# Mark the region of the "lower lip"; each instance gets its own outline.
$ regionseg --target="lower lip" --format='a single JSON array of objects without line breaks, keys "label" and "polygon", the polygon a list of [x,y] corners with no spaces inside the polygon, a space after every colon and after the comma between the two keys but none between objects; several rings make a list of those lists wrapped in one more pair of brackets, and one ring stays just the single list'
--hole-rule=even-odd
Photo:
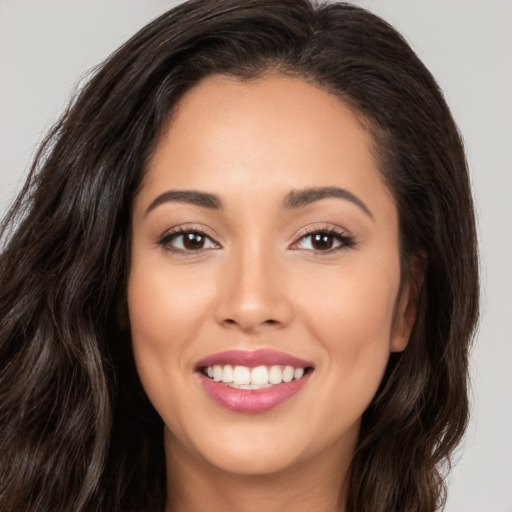
[{"label": "lower lip", "polygon": [[204,388],[211,398],[220,405],[232,411],[246,413],[258,413],[267,411],[272,409],[283,403],[298,393],[303,387],[309,379],[310,373],[308,373],[299,379],[286,383],[279,384],[266,388],[251,390],[242,390],[230,387],[211,379],[199,372],[200,379]]}]

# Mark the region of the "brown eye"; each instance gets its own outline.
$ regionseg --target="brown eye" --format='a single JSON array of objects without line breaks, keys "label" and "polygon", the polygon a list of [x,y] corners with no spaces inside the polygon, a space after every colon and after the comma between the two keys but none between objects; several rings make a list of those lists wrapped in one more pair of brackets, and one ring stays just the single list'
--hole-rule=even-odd
[{"label": "brown eye", "polygon": [[292,247],[293,249],[308,250],[318,252],[334,252],[339,249],[355,247],[355,243],[354,239],[343,232],[327,230],[320,230],[302,236]]},{"label": "brown eye", "polygon": [[200,251],[207,249],[216,249],[221,247],[213,241],[209,236],[199,231],[179,231],[167,235],[158,243],[170,251],[185,253],[188,253]]},{"label": "brown eye", "polygon": [[327,250],[332,248],[334,244],[334,236],[330,234],[318,233],[311,236],[311,244],[313,249],[321,251],[323,250]]},{"label": "brown eye", "polygon": [[182,235],[183,239],[183,247],[187,250],[198,250],[203,248],[205,243],[205,237],[198,233],[189,233]]}]

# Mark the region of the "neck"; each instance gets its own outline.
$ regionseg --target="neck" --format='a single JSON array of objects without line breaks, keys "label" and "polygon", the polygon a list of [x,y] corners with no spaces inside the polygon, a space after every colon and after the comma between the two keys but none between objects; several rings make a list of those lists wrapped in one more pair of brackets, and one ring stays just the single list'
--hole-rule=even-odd
[{"label": "neck", "polygon": [[352,450],[340,457],[340,450],[332,450],[275,473],[269,474],[236,474],[224,471],[210,464],[198,455],[192,456],[179,445],[169,448],[166,440],[167,476],[168,494],[166,512],[224,512],[229,509],[239,512],[281,512],[288,509],[297,512],[345,512],[348,471]]}]

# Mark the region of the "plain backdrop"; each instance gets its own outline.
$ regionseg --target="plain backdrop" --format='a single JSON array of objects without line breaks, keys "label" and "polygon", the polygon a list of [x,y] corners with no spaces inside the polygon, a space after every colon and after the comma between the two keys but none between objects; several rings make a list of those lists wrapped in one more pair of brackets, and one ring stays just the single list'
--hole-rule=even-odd
[{"label": "plain backdrop", "polygon": [[[358,3],[381,15],[402,32],[437,79],[444,92],[465,140],[479,219],[482,280],[482,310],[480,326],[472,356],[472,419],[466,439],[458,454],[459,461],[452,474],[446,512],[512,512],[512,317],[512,0],[365,0]],[[0,217],[6,209],[21,186],[38,143],[63,108],[85,74],[145,23],[179,2],[158,0],[0,0]]]}]

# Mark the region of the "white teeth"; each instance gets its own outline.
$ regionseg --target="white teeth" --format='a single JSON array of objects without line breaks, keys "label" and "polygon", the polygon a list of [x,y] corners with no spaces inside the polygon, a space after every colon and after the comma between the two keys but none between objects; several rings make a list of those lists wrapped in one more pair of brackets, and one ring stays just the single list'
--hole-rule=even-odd
[{"label": "white teeth", "polygon": [[251,389],[261,389],[271,387],[272,385],[267,383],[267,384],[258,385],[254,384],[242,384],[238,385],[233,383],[228,383],[227,386],[230,387],[237,389],[246,389],[244,390]]},{"label": "white teeth", "polygon": [[223,370],[221,366],[219,365],[214,365],[213,368],[213,380],[217,381],[221,381],[222,379],[223,374]]},{"label": "white teeth", "polygon": [[286,383],[290,382],[293,380],[294,374],[294,368],[290,366],[286,366],[283,371],[282,376],[282,380]]},{"label": "white teeth", "polygon": [[233,383],[238,385],[245,384],[250,384],[250,371],[248,367],[242,366],[235,366],[233,372]]},{"label": "white teeth", "polygon": [[229,383],[233,382],[233,370],[232,366],[228,365],[225,365],[223,370],[223,374],[222,381],[225,383]]},{"label": "white teeth", "polygon": [[283,383],[288,383],[295,379],[300,379],[305,373],[305,368],[294,368],[290,366],[273,365],[268,367],[263,365],[251,368],[245,366],[215,365],[212,367],[207,367],[205,372],[209,378],[215,381],[224,383],[230,387],[241,389],[260,389],[274,385]]},{"label": "white teeth", "polygon": [[271,387],[271,385],[267,383],[262,385],[250,384],[245,385],[243,384],[239,385],[239,389],[246,389],[244,390],[253,389],[262,389],[267,387]]},{"label": "white teeth", "polygon": [[282,382],[282,373],[281,366],[273,365],[275,366],[271,366],[269,373],[269,382],[272,384],[278,384]]},{"label": "white teeth", "polygon": [[268,371],[266,367],[267,366],[259,366],[254,368],[253,368],[251,372],[251,383],[257,385],[264,385],[269,383],[268,378]]}]

